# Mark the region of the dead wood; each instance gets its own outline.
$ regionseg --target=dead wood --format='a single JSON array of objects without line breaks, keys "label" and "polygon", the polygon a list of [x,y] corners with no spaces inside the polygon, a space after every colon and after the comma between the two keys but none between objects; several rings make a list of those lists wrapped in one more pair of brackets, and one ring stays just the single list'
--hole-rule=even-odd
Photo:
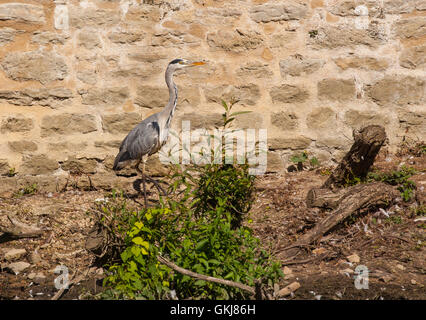
[{"label": "dead wood", "polygon": [[251,294],[257,299],[261,298],[259,297],[261,294],[264,300],[265,296],[261,293],[262,291],[260,287],[260,282],[257,282],[255,288],[236,282],[217,278],[196,273],[192,271],[182,268],[178,266],[174,263],[163,257],[158,254],[157,259],[159,262],[164,264],[175,271],[180,273],[197,279],[221,284],[241,289]]},{"label": "dead wood", "polygon": [[344,157],[340,163],[323,185],[322,188],[336,189],[344,186],[348,180],[352,180],[354,177],[365,178],[371,165],[372,165],[381,147],[386,140],[386,132],[382,126],[375,125],[371,125],[361,129],[358,131],[354,131],[354,142],[349,152]]},{"label": "dead wood", "polygon": [[[355,185],[339,191],[333,203],[336,207],[326,218],[321,221],[313,228],[301,237],[297,242],[286,248],[287,249],[306,246],[320,239],[323,235],[331,230],[337,225],[342,222],[351,215],[364,210],[374,207],[378,207],[389,206],[398,195],[398,192],[391,186],[381,182],[375,182],[373,183]],[[323,190],[322,195],[329,199],[328,194],[330,194],[330,198],[332,198],[333,191],[328,190],[328,193]]]},{"label": "dead wood", "polygon": [[8,227],[0,226],[0,230],[3,234],[0,237],[0,243],[17,239],[24,238],[33,238],[41,236],[45,230],[43,230],[35,226],[30,226],[23,223],[15,219],[8,215],[8,218],[12,226]]}]

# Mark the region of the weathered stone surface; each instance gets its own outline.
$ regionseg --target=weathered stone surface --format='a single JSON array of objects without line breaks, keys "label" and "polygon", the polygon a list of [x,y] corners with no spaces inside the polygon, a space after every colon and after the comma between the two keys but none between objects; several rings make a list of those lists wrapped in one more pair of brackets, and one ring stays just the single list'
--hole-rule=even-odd
[{"label": "weathered stone surface", "polygon": [[[167,104],[169,97],[168,89],[164,87],[160,87],[143,85],[137,88],[137,95],[134,101],[135,104],[141,107],[152,109],[157,108],[162,108]],[[184,87],[178,86],[178,109],[181,104],[188,104],[191,106],[197,106],[200,102],[200,95],[199,88],[190,86]]]},{"label": "weathered stone surface", "polygon": [[8,142],[9,148],[15,152],[21,153],[24,152],[31,151],[36,151],[38,148],[37,144],[35,142],[31,141],[23,140],[19,140],[21,141],[10,141]]},{"label": "weathered stone surface", "polygon": [[77,158],[73,156],[61,164],[61,168],[65,171],[69,171],[70,173],[77,174],[85,173],[86,174],[91,174],[96,173],[96,169],[98,165],[98,163],[95,159],[81,158]]},{"label": "weathered stone surface", "polygon": [[43,137],[50,136],[54,134],[64,135],[73,134],[77,134],[81,133],[83,134],[95,131],[97,130],[96,120],[94,115],[88,114],[77,114],[63,113],[65,114],[43,116],[41,124],[41,136]]},{"label": "weathered stone surface", "polygon": [[249,50],[257,48],[264,42],[261,36],[258,32],[250,30],[245,30],[237,29],[233,31],[222,30],[212,33],[207,34],[207,43],[211,48],[240,53],[246,50]]},{"label": "weathered stone surface", "polygon": [[69,10],[69,18],[70,26],[78,28],[91,27],[107,27],[112,26],[119,23],[120,19],[119,10],[113,10],[92,8],[91,7],[83,9],[79,6],[71,6]]},{"label": "weathered stone surface", "polygon": [[[0,159],[0,176],[4,175],[8,175],[9,173],[10,168],[9,163],[7,160],[8,159]],[[0,183],[1,185],[1,180]]]},{"label": "weathered stone surface", "polygon": [[72,98],[73,98],[73,94],[71,90],[66,88],[60,87],[53,88],[25,89],[20,91],[0,90],[0,101],[6,101],[11,104],[25,106],[34,106],[32,105],[48,106],[52,108],[57,108],[70,103]]},{"label": "weathered stone surface", "polygon": [[16,260],[21,258],[26,255],[27,251],[23,248],[15,248],[8,250],[4,255],[5,260],[10,261]]},{"label": "weathered stone surface", "polygon": [[53,143],[49,143],[48,146],[48,150],[50,151],[59,152],[63,154],[74,153],[83,151],[87,146],[87,142],[76,143],[67,141],[60,141],[62,142]]},{"label": "weathered stone surface", "polygon": [[420,133],[425,132],[426,132],[426,112],[418,111],[419,112],[411,111],[413,112],[402,110],[401,109],[398,113],[398,117],[399,123],[401,128],[403,128],[405,133],[409,130],[411,132],[416,131]]},{"label": "weathered stone surface", "polygon": [[55,53],[46,51],[31,51],[27,52],[11,52],[6,55],[1,64],[7,76],[14,80],[21,81],[34,80],[44,84],[57,80],[63,80],[68,72],[67,66],[63,57]]},{"label": "weathered stone surface", "polygon": [[218,113],[199,114],[197,113],[185,113],[176,119],[177,128],[181,128],[182,121],[190,121],[190,126],[191,130],[194,129],[211,129],[215,127],[220,127],[223,123],[222,114]]},{"label": "weathered stone surface", "polygon": [[283,103],[300,103],[306,101],[309,97],[309,93],[306,89],[293,85],[286,84],[282,84],[281,86],[276,87],[272,87],[270,94],[273,102],[276,103],[282,102]]},{"label": "weathered stone surface", "polygon": [[268,139],[268,146],[269,150],[289,149],[294,150],[301,150],[305,149],[310,145],[311,141],[309,138],[302,136],[295,137],[289,138],[272,138]]},{"label": "weathered stone surface", "polygon": [[142,107],[151,109],[155,108],[164,107],[168,100],[168,89],[160,87],[148,86],[143,85],[137,88],[137,96],[134,101],[134,103]]},{"label": "weathered stone surface", "polygon": [[315,108],[311,113],[308,114],[306,121],[308,128],[315,129],[328,129],[336,118],[336,114],[335,113],[331,108],[325,107]]},{"label": "weathered stone surface", "polygon": [[384,13],[389,14],[398,14],[409,13],[413,11],[415,9],[416,1],[396,0],[385,0],[383,4],[383,9]]},{"label": "weathered stone surface", "polygon": [[97,83],[98,79],[97,74],[95,70],[80,70],[82,71],[77,71],[77,73],[76,75],[79,80],[85,83],[93,85]]},{"label": "weathered stone surface", "polygon": [[338,101],[340,102],[349,100],[354,98],[356,91],[355,84],[353,80],[338,79],[326,79],[318,82],[318,95],[320,99],[325,99],[333,101]]},{"label": "weathered stone surface", "polygon": [[283,160],[279,154],[275,152],[268,151],[267,156],[267,172],[282,172],[284,169],[284,164]]},{"label": "weathered stone surface", "polygon": [[423,0],[417,0],[416,3],[416,9],[420,11],[425,11],[426,9],[426,2]]},{"label": "weathered stone surface", "polygon": [[239,77],[262,78],[267,78],[272,77],[273,73],[269,65],[261,62],[256,61],[254,62],[250,62],[242,66],[236,71],[236,75]]},{"label": "weathered stone surface", "polygon": [[22,164],[19,170],[19,174],[39,175],[40,174],[52,174],[55,170],[59,168],[59,163],[55,160],[49,158],[45,155],[24,155]]},{"label": "weathered stone surface", "polygon": [[375,102],[380,105],[385,106],[389,104],[403,105],[410,104],[421,104],[425,102],[426,98],[426,80],[410,76],[404,77],[386,76],[386,77],[368,86],[366,91],[369,97]]},{"label": "weathered stone surface", "polygon": [[261,22],[297,20],[304,18],[306,16],[308,9],[306,4],[301,3],[294,1],[286,1],[286,2],[278,4],[271,3],[255,6],[251,9],[250,14],[251,18],[256,22]]},{"label": "weathered stone surface", "polygon": [[0,29],[0,46],[7,44],[11,42],[15,39],[15,36],[24,32],[24,31],[17,30],[12,28],[5,27]]},{"label": "weathered stone surface", "polygon": [[260,113],[254,112],[249,112],[251,113],[242,114],[238,115],[232,125],[233,128],[248,129],[263,129],[265,128],[264,123],[264,115]]},{"label": "weathered stone surface", "polygon": [[399,61],[401,66],[410,69],[425,68],[426,66],[426,45],[422,45],[424,46],[416,46],[404,49],[400,56]]},{"label": "weathered stone surface", "polygon": [[227,102],[233,101],[252,106],[256,104],[256,103],[260,97],[260,90],[257,84],[248,84],[237,86],[225,85],[217,87],[209,87],[205,89],[206,98],[208,102],[213,102],[221,104],[221,101],[224,100]]},{"label": "weathered stone surface", "polygon": [[[142,4],[134,5],[130,6],[128,12],[127,10],[126,18],[128,22],[137,24],[146,25],[151,25],[157,23],[161,20],[162,15],[161,10],[159,5],[147,5],[144,3],[140,3]],[[172,2],[168,2],[169,4]]]},{"label": "weathered stone surface", "polygon": [[35,43],[43,45],[52,44],[59,44],[63,45],[69,39],[69,35],[68,34],[52,32],[50,31],[35,31],[31,39],[32,42]]},{"label": "weathered stone surface", "polygon": [[137,124],[142,121],[140,114],[136,113],[121,113],[123,114],[118,114],[104,115],[102,118],[102,122],[103,130],[107,132],[115,134],[116,133],[127,133]]},{"label": "weathered stone surface", "polygon": [[274,126],[282,129],[283,130],[291,130],[295,129],[299,126],[299,122],[298,118],[294,112],[282,111],[281,112],[273,113],[271,116],[271,122]]},{"label": "weathered stone surface", "polygon": [[34,127],[34,121],[30,118],[24,116],[24,115],[20,114],[16,114],[8,117],[3,120],[2,120],[0,129],[1,133],[10,132],[26,132],[32,130]]},{"label": "weathered stone surface", "polygon": [[408,19],[403,19],[399,20],[394,24],[393,29],[394,32],[397,37],[403,39],[416,39],[420,38],[425,37],[426,33],[426,17],[422,16],[417,17],[413,17]]},{"label": "weathered stone surface", "polygon": [[145,34],[143,31],[135,29],[136,30],[124,30],[114,31],[108,34],[108,39],[112,42],[118,44],[129,44],[140,41],[144,38]]},{"label": "weathered stone surface", "polygon": [[371,125],[380,125],[384,126],[389,123],[389,119],[387,117],[377,113],[368,111],[360,111],[351,109],[345,112],[344,118],[346,123],[353,128],[360,128],[364,126]]},{"label": "weathered stone surface", "polygon": [[29,23],[41,24],[45,23],[45,18],[43,6],[21,3],[4,3],[0,5],[0,21],[11,21]]},{"label": "weathered stone surface", "polygon": [[296,32],[278,32],[280,33],[275,33],[271,35],[271,38],[268,44],[272,48],[288,48],[289,44],[294,44],[298,41]]},{"label": "weathered stone surface", "polygon": [[16,275],[23,272],[24,271],[29,267],[30,267],[30,264],[26,262],[22,261],[17,261],[19,262],[14,262],[7,265],[6,268],[7,270]]},{"label": "weathered stone surface", "polygon": [[345,57],[341,57],[333,59],[337,66],[343,70],[349,69],[349,68],[379,71],[382,71],[388,68],[389,64],[388,60],[373,57],[363,56],[349,56]]},{"label": "weathered stone surface", "polygon": [[354,25],[348,25],[328,26],[322,27],[315,31],[316,35],[309,38],[309,43],[315,48],[326,48],[333,49],[341,47],[354,47],[360,45],[362,45],[374,48],[387,40],[385,32],[375,23],[370,23],[369,28],[367,29],[357,29],[352,26]]},{"label": "weathered stone surface", "polygon": [[154,34],[151,39],[151,45],[155,47],[161,46],[162,47],[171,47],[184,45],[193,46],[198,46],[201,42],[199,38],[186,33],[181,32],[176,30],[168,31],[162,31]]},{"label": "weathered stone surface", "polygon": [[78,41],[78,45],[85,48],[89,50],[93,49],[96,47],[102,47],[101,43],[100,38],[96,30],[97,29],[84,29],[79,32],[77,39]]},{"label": "weathered stone surface", "polygon": [[78,91],[82,98],[82,103],[86,105],[104,105],[115,106],[122,105],[129,97],[129,91],[127,87],[100,88],[93,87],[89,89],[82,89]]},{"label": "weathered stone surface", "polygon": [[126,64],[117,68],[117,70],[112,70],[111,74],[114,79],[121,77],[127,78],[131,77],[135,77],[139,80],[149,78],[164,71],[159,68],[153,64],[142,64],[138,63],[136,64]]},{"label": "weathered stone surface", "polygon": [[95,147],[104,149],[107,150],[120,148],[119,147],[121,143],[121,140],[113,140],[111,141],[95,141],[94,144]]},{"label": "weathered stone surface", "polygon": [[318,59],[313,59],[305,58],[300,55],[296,55],[283,60],[281,60],[279,64],[281,74],[284,79],[286,75],[297,76],[304,74],[310,74],[318,70],[324,65],[325,61]]}]

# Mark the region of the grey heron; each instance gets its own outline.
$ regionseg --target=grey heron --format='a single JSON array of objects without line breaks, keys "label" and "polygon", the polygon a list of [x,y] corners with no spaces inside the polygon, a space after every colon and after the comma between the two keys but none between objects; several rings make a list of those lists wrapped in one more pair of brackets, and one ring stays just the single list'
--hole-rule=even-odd
[{"label": "grey heron", "polygon": [[[168,64],[165,74],[165,79],[169,92],[169,99],[167,104],[163,110],[148,117],[134,127],[123,140],[119,148],[119,152],[114,160],[113,170],[118,171],[129,165],[136,162],[135,168],[142,178],[144,194],[145,208],[147,203],[145,180],[147,179],[155,184],[157,189],[161,189],[156,181],[144,174],[145,168],[145,163],[148,157],[158,151],[167,141],[171,122],[173,116],[176,108],[178,97],[178,91],[173,79],[173,75],[176,70],[182,69],[188,67],[197,66],[205,64],[204,62],[194,62],[184,59],[175,59]],[[138,167],[142,161],[142,170]]]}]

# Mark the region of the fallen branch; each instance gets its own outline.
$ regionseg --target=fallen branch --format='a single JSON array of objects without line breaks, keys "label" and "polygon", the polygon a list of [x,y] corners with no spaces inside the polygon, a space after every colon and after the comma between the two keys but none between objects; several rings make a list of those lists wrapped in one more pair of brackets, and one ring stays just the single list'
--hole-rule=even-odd
[{"label": "fallen branch", "polygon": [[6,227],[0,226],[0,230],[3,234],[0,237],[0,242],[4,242],[17,239],[24,238],[35,238],[41,236],[45,230],[43,230],[35,226],[30,226],[23,223],[15,219],[8,215],[8,218],[12,225],[11,227]]},{"label": "fallen branch", "polygon": [[175,271],[180,273],[197,279],[216,283],[241,289],[248,292],[254,296],[258,297],[260,291],[260,287],[258,284],[255,288],[236,282],[217,278],[200,274],[194,272],[180,267],[163,257],[158,254],[157,259],[159,262],[164,264]]},{"label": "fallen branch", "polygon": [[[339,202],[336,209],[332,212],[307,233],[300,237],[300,239],[286,249],[306,246],[320,239],[322,236],[351,215],[363,210],[373,207],[387,206],[398,196],[398,192],[391,186],[378,181],[373,183],[356,185],[342,190],[340,196]],[[330,189],[328,193],[334,193]]]}]

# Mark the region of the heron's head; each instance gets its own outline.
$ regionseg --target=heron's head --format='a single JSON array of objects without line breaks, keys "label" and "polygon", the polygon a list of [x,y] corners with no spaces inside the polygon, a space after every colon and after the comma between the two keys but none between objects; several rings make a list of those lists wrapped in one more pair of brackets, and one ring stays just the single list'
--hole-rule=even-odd
[{"label": "heron's head", "polygon": [[169,63],[168,68],[172,68],[173,70],[177,70],[189,67],[204,65],[205,63],[206,62],[198,61],[192,61],[184,59],[175,59]]}]

